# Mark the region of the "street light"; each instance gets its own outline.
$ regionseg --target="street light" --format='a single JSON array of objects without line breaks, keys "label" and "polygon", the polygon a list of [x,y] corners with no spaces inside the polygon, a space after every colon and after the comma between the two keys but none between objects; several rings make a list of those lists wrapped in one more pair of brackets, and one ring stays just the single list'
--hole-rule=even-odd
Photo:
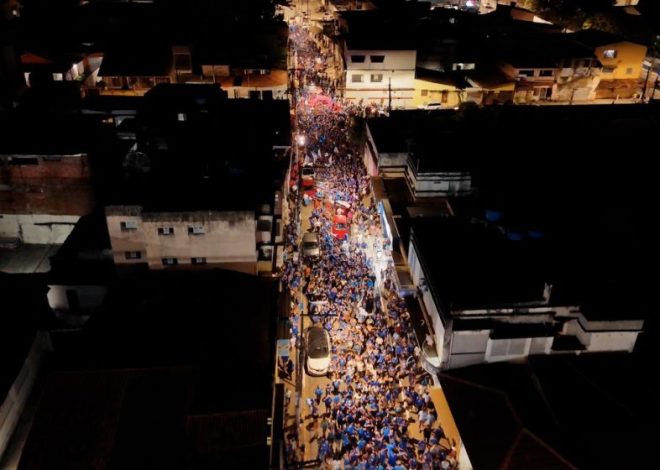
[{"label": "street light", "polygon": [[296,141],[299,147],[301,147],[305,146],[306,140],[306,138],[304,134],[298,134],[296,137]]}]

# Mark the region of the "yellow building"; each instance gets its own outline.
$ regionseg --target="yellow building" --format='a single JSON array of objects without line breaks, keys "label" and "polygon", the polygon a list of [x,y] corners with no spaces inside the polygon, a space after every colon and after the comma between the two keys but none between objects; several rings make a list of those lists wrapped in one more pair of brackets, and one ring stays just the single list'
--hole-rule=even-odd
[{"label": "yellow building", "polygon": [[450,108],[458,106],[464,99],[465,88],[470,85],[455,77],[446,73],[433,71],[426,69],[417,69],[416,73],[414,94],[413,101],[413,106],[419,108],[429,107]]},{"label": "yellow building", "polygon": [[581,43],[592,48],[596,56],[601,63],[603,68],[601,75],[601,80],[634,80],[639,79],[642,75],[642,65],[647,53],[647,48],[648,47],[625,40],[621,37],[613,34],[591,29],[577,32],[573,34],[576,40]]}]

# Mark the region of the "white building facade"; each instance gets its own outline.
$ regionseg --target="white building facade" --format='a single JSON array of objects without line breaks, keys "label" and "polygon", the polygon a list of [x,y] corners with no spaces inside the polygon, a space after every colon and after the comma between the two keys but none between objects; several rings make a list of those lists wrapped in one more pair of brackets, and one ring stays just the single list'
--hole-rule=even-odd
[{"label": "white building facade", "polygon": [[415,77],[416,50],[376,50],[350,49],[348,43],[344,49],[345,81],[344,98],[351,102],[360,103],[364,105],[375,104],[382,107],[397,109],[413,108]]}]

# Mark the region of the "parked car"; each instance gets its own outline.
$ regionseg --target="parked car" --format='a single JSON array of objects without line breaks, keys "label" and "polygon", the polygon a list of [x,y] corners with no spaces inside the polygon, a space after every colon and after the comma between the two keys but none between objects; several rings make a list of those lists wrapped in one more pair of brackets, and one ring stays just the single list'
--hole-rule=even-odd
[{"label": "parked car", "polygon": [[302,252],[304,257],[317,258],[320,256],[320,248],[319,237],[318,233],[314,232],[307,232],[303,235],[302,246]]},{"label": "parked car", "polygon": [[315,173],[314,166],[311,164],[307,164],[303,166],[301,174],[303,178],[308,177],[315,178]]},{"label": "parked car", "polygon": [[339,240],[345,240],[348,234],[349,228],[347,221],[346,215],[336,215],[333,217],[332,228],[331,232],[333,236]]},{"label": "parked car", "polygon": [[442,109],[441,108],[443,103],[439,102],[435,101],[436,102],[429,102],[423,105],[419,106],[419,109],[430,110]]},{"label": "parked car", "polygon": [[322,326],[313,326],[307,329],[305,336],[306,368],[308,375],[319,377],[327,374],[330,366],[331,350],[330,334]]}]

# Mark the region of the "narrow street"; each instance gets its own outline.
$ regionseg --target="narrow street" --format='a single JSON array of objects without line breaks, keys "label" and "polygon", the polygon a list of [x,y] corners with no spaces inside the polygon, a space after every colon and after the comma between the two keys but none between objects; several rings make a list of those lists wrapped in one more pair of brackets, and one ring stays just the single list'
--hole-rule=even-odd
[{"label": "narrow street", "polygon": [[[287,245],[282,282],[291,300],[289,356],[295,360],[294,372],[284,380],[288,402],[285,419],[286,468],[368,469],[410,469],[457,468],[455,443],[448,438],[439,424],[437,400],[432,378],[419,364],[420,350],[415,341],[404,301],[398,297],[384,253],[379,216],[370,193],[369,178],[363,165],[355,131],[364,110],[356,105],[346,105],[339,99],[337,78],[327,69],[331,63],[331,52],[322,49],[314,37],[309,20],[294,11],[287,14],[289,24],[291,77],[295,107],[294,141],[296,146],[296,160],[291,169],[291,195],[286,229]],[[315,378],[306,372],[305,332],[312,326],[319,326],[329,333],[331,346],[329,366],[326,374]],[[301,248],[302,235],[308,231],[319,235],[320,257],[305,257]]]}]

